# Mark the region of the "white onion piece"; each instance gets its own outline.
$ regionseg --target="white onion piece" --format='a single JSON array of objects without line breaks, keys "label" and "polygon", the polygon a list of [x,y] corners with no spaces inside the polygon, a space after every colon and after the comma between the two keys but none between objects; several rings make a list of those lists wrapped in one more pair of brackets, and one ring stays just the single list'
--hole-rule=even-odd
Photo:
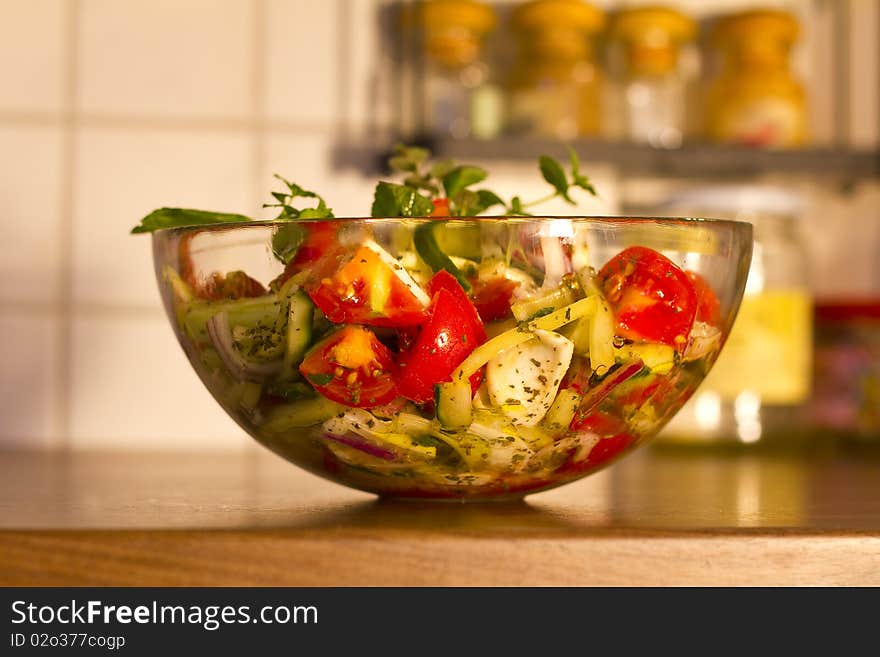
[{"label": "white onion piece", "polygon": [[227,313],[223,311],[211,317],[206,323],[207,332],[225,365],[233,376],[240,381],[251,381],[260,382],[276,374],[281,370],[282,360],[267,362],[254,362],[245,358],[235,347]]}]

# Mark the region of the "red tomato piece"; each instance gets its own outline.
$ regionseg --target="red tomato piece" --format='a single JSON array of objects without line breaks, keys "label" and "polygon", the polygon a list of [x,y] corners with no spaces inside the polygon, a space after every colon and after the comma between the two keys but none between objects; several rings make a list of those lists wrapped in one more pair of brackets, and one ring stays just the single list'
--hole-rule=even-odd
[{"label": "red tomato piece", "polygon": [[500,276],[487,280],[477,279],[471,280],[472,288],[473,302],[482,320],[486,322],[504,319],[512,316],[511,309],[511,298],[514,291],[521,283]]},{"label": "red tomato piece", "polygon": [[333,401],[350,406],[370,408],[388,403],[397,396],[395,381],[396,368],[392,352],[385,347],[371,331],[359,326],[346,326],[336,331],[314,346],[307,352],[299,369],[312,386],[322,395]]},{"label": "red tomato piece", "polygon": [[598,442],[590,451],[585,463],[585,467],[596,467],[607,463],[616,458],[636,441],[636,437],[626,431],[609,437],[601,438]]},{"label": "red tomato piece", "polygon": [[720,303],[716,295],[704,278],[695,272],[686,270],[686,274],[693,284],[697,300],[697,309],[695,319],[716,326],[720,325]]},{"label": "red tomato piece", "polygon": [[670,260],[656,251],[645,247],[636,246],[625,249],[606,263],[599,272],[599,279],[606,297],[615,315],[618,335],[637,341],[657,342],[678,348],[685,347],[695,318],[697,307],[697,299],[693,284],[686,274]]},{"label": "red tomato piece", "polygon": [[337,235],[339,226],[332,221],[323,221],[321,222],[302,222],[297,224],[305,230],[305,236],[294,257],[286,266],[284,270],[270,285],[273,289],[278,289],[290,278],[295,274],[305,269],[312,263],[338,247]]},{"label": "red tomato piece", "polygon": [[[433,298],[427,321],[410,349],[401,354],[399,361],[398,390],[400,395],[418,403],[425,403],[433,400],[434,384],[450,380],[451,373],[486,337],[485,331],[472,305],[453,277],[452,282],[459,288],[460,294],[451,291],[445,287],[439,286]],[[470,380],[474,391],[479,385],[483,376],[481,371],[474,374]]]},{"label": "red tomato piece", "polygon": [[313,265],[314,275],[311,282],[305,288],[313,301],[331,322],[338,323],[391,327],[420,325],[424,320],[429,297],[412,279],[404,269],[377,245],[373,246],[362,245],[352,252],[342,253],[337,249],[327,254]]},{"label": "red tomato piece", "polygon": [[464,290],[454,276],[445,270],[441,270],[434,275],[428,282],[426,287],[429,294],[433,297],[440,289],[444,289],[451,293],[459,304],[459,312],[464,313],[467,317],[468,321],[472,323],[475,331],[479,337],[479,343],[485,342],[486,336],[483,322],[475,306]]},{"label": "red tomato piece", "polygon": [[450,216],[449,205],[449,200],[446,198],[437,198],[432,201],[434,207],[431,216],[436,217],[445,218]]}]

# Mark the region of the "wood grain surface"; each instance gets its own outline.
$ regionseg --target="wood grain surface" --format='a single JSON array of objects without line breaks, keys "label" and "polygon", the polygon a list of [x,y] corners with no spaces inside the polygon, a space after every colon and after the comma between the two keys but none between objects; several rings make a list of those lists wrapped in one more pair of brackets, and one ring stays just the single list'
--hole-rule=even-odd
[{"label": "wood grain surface", "polygon": [[809,455],[685,453],[649,449],[585,480],[527,498],[522,504],[388,503],[312,476],[268,453],[253,451],[241,454],[134,453],[0,453],[0,585],[103,585],[366,586],[431,585],[498,586],[682,586],[796,585],[880,586],[880,460],[875,453]]}]

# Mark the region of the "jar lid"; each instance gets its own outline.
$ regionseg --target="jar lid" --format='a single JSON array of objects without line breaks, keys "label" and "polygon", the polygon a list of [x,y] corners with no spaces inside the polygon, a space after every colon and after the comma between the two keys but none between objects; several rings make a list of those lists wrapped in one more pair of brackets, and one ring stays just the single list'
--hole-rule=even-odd
[{"label": "jar lid", "polygon": [[744,212],[754,212],[797,217],[803,210],[803,198],[798,194],[782,187],[755,185],[709,185],[678,191],[660,205],[667,208],[690,207],[705,211],[728,215],[733,215]]},{"label": "jar lid", "polygon": [[565,27],[571,30],[580,31],[588,34],[597,32],[604,26],[605,16],[601,10],[590,4],[581,0],[533,0],[516,6],[511,16],[511,24],[515,29],[523,31],[535,30],[539,31],[559,27]]},{"label": "jar lid", "polygon": [[479,37],[492,31],[496,24],[496,15],[494,10],[486,4],[473,0],[427,0],[416,5],[407,5],[402,8],[400,17],[402,25],[406,27],[416,23],[425,29],[435,29],[461,28],[471,31]]},{"label": "jar lid", "polygon": [[662,6],[648,6],[621,10],[613,16],[610,30],[611,36],[621,40],[630,41],[637,41],[656,46],[671,45],[692,40],[696,33],[696,26],[693,20],[681,12]]},{"label": "jar lid", "polygon": [[797,40],[799,33],[799,23],[793,14],[784,11],[767,9],[748,11],[729,15],[722,18],[718,21],[712,33],[712,39],[716,44],[724,45],[730,42],[735,42],[739,43],[762,40],[776,41],[785,44],[792,44]]}]

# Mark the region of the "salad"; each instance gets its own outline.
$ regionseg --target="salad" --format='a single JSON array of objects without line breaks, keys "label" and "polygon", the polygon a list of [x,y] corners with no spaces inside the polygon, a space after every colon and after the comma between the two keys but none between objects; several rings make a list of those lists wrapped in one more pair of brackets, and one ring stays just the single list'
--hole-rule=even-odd
[{"label": "salad", "polygon": [[[629,245],[596,266],[578,219],[530,219],[534,204],[515,197],[508,202],[489,190],[474,188],[488,176],[482,168],[432,161],[424,149],[399,147],[389,163],[403,181],[377,183],[371,214],[377,221],[336,219],[322,196],[283,179],[284,191],[271,193],[280,216],[268,225],[243,216],[165,207],[146,216],[133,232],[151,232],[177,256],[160,270],[163,294],[181,344],[203,381],[228,412],[264,445],[312,471],[358,488],[397,496],[473,498],[521,495],[569,481],[607,464],[656,431],[678,410],[704,376],[723,343],[719,301],[707,282],[650,247]],[[264,284],[244,271],[209,271],[197,268],[191,245],[201,234],[238,230],[244,225],[268,231],[279,273]],[[548,157],[539,158],[540,172],[552,188],[547,198],[560,197],[573,204],[573,191],[596,194],[572,151],[569,168]],[[507,219],[475,218],[494,207]]]}]

